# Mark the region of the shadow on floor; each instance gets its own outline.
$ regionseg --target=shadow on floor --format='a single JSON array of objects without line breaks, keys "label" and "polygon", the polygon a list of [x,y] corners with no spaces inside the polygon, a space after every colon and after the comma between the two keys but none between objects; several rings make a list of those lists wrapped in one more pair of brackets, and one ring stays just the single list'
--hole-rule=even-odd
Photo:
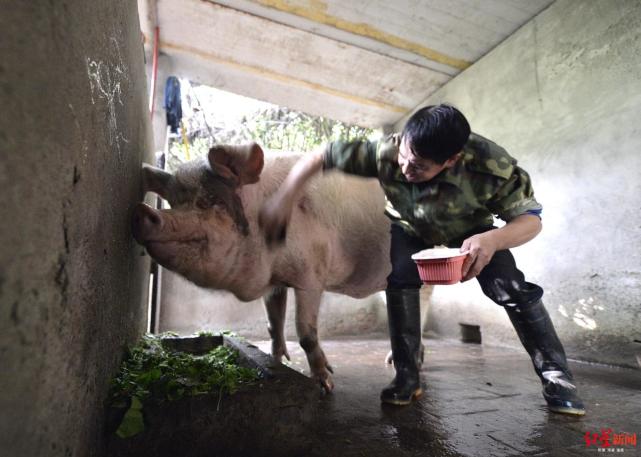
[{"label": "shadow on floor", "polygon": [[[420,400],[408,407],[383,406],[379,400],[379,392],[393,377],[393,368],[383,363],[390,344],[386,339],[340,339],[323,342],[323,347],[334,370],[335,391],[319,398],[319,416],[313,429],[314,443],[310,456],[386,456],[564,456],[616,454],[628,456],[641,455],[641,444],[614,445],[614,434],[634,434],[641,439],[641,370],[626,369],[579,363],[570,363],[581,395],[586,405],[587,415],[581,419],[549,413],[540,392],[541,386],[525,351],[431,339],[426,340],[426,357],[421,373],[425,391]],[[295,342],[288,342],[288,350],[292,357],[291,367],[309,374],[307,363],[303,352]],[[585,438],[586,431],[604,437],[602,430],[612,429],[608,448],[600,441],[588,445]],[[255,343],[265,352],[269,352],[270,342]]]}]

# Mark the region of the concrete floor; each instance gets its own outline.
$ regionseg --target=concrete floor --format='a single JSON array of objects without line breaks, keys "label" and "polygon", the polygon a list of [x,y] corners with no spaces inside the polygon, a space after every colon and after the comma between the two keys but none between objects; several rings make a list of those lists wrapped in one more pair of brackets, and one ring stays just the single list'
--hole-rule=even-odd
[{"label": "concrete floor", "polygon": [[[425,340],[427,353],[422,371],[425,393],[419,401],[408,407],[394,407],[380,404],[379,392],[393,377],[394,369],[383,362],[390,345],[386,339],[323,340],[323,347],[334,370],[335,391],[319,399],[319,417],[313,434],[314,444],[310,456],[483,456],[580,456],[602,454],[641,455],[641,444],[622,446],[598,447],[599,443],[586,445],[585,432],[601,434],[601,429],[612,429],[612,434],[629,433],[641,438],[641,371],[573,362],[571,366],[587,409],[587,415],[582,418],[566,417],[548,412],[540,392],[541,387],[525,351],[432,339]],[[297,343],[288,341],[288,349],[292,357],[291,367],[309,374],[307,362]],[[269,352],[269,341],[256,343],[264,352]]]}]

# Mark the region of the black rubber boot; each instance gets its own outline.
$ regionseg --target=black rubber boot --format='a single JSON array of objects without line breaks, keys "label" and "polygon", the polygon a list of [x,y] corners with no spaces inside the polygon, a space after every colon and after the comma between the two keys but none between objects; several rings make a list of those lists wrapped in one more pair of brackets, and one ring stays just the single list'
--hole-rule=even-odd
[{"label": "black rubber boot", "polygon": [[386,292],[389,330],[396,377],[381,393],[381,402],[397,405],[409,405],[414,398],[418,398],[422,393],[419,377],[419,363],[421,343],[419,289],[388,289]]},{"label": "black rubber boot", "polygon": [[531,358],[536,372],[543,384],[543,395],[551,412],[576,415],[585,415],[585,409],[583,403],[579,397],[570,372],[563,347],[556,333],[551,320],[541,300],[538,300],[530,304],[504,307],[523,345]]}]

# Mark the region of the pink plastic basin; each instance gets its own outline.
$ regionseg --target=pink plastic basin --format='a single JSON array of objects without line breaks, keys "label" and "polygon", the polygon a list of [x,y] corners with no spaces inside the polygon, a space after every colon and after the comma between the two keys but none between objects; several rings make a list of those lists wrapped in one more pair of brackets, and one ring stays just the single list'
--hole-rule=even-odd
[{"label": "pink plastic basin", "polygon": [[467,252],[460,253],[458,249],[442,248],[435,248],[421,251],[411,256],[417,265],[419,275],[423,283],[427,285],[445,285],[454,284],[460,282],[462,278],[462,270],[463,264],[468,254]]}]

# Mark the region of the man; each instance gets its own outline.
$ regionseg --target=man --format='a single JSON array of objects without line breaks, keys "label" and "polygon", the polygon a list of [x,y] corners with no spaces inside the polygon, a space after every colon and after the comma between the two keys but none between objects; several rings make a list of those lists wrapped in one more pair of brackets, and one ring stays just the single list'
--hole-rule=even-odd
[{"label": "man", "polygon": [[[463,281],[476,277],[485,295],[505,309],[543,384],[543,395],[551,411],[576,415],[585,415],[584,406],[577,394],[562,346],[541,300],[544,291],[537,285],[526,281],[509,250],[533,239],[541,230],[541,205],[535,200],[529,176],[503,148],[471,132],[467,121],[461,112],[449,105],[423,107],[409,119],[400,136],[396,134],[378,142],[359,141],[330,143],[325,148],[304,157],[295,165],[279,190],[261,209],[261,222],[268,244],[277,241],[283,234],[296,200],[308,179],[322,170],[339,169],[346,173],[377,178],[386,196],[386,214],[392,220],[390,257],[393,270],[388,277],[386,293],[390,335],[396,377],[381,393],[382,402],[404,406],[422,394],[419,376],[419,357],[421,341],[419,304],[420,279],[411,254],[440,244],[470,252],[463,268]],[[493,227],[493,214],[507,222],[502,228]]]}]

